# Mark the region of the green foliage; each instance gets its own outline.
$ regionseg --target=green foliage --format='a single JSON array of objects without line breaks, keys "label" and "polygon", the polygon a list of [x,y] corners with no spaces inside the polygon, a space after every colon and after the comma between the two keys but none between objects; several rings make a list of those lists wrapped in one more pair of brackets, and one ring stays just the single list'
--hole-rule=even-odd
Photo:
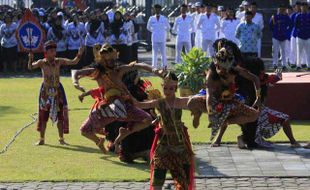
[{"label": "green foliage", "polygon": [[208,68],[211,61],[211,59],[206,57],[206,53],[201,50],[201,49],[194,47],[186,54],[182,53],[182,63],[178,64],[175,65],[176,71],[177,76],[178,74],[179,83],[179,87],[184,88],[189,88],[195,93],[196,93],[205,86],[205,72]]}]

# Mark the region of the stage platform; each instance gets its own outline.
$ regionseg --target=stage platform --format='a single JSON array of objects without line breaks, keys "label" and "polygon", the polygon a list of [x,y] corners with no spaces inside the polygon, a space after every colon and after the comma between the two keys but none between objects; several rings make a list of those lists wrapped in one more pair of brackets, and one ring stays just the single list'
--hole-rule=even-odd
[{"label": "stage platform", "polygon": [[[290,115],[291,119],[296,120],[310,120],[310,77],[310,73],[302,72],[294,73],[283,73],[283,80],[278,82],[274,87],[270,87],[269,89],[267,101],[267,106],[271,108],[285,113]],[[301,74],[302,76],[297,77]],[[308,73],[309,75],[304,75]]]}]

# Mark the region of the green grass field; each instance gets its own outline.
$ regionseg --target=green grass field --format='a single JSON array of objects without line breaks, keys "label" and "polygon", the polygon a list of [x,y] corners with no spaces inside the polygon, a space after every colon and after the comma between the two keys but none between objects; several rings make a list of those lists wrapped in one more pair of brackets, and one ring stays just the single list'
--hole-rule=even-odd
[{"label": "green grass field", "polygon": [[[73,86],[69,77],[63,77],[62,82],[67,94],[70,111],[69,115],[70,119],[70,134],[65,137],[70,146],[59,146],[58,141],[57,128],[48,123],[46,135],[46,146],[35,147],[34,143],[38,140],[39,134],[36,130],[36,126],[33,125],[24,131],[5,154],[0,155],[0,181],[11,181],[15,182],[28,181],[131,181],[141,181],[149,179],[149,169],[148,164],[141,162],[129,165],[122,163],[113,154],[107,155],[102,155],[94,144],[81,136],[79,130],[80,125],[87,117],[89,109],[93,102],[92,98],[86,98],[84,102],[80,103],[77,97],[80,93]],[[37,112],[38,102],[38,93],[42,78],[0,78],[0,151],[12,137],[16,131],[31,121],[29,114]],[[191,116],[186,110],[183,115],[183,120],[188,127],[192,142],[197,143],[209,143],[210,131],[207,127],[207,116],[203,114],[200,127],[196,129],[191,128]],[[310,122],[293,122],[293,130],[298,141],[308,141],[310,129],[309,126]],[[223,142],[235,142],[237,136],[240,132],[240,128],[236,126],[230,126],[223,138]],[[96,82],[89,80],[81,80],[81,84],[89,89],[96,86]],[[275,141],[288,141],[281,130],[272,140]],[[155,78],[149,78],[153,83],[155,87],[160,88],[160,80]]]}]

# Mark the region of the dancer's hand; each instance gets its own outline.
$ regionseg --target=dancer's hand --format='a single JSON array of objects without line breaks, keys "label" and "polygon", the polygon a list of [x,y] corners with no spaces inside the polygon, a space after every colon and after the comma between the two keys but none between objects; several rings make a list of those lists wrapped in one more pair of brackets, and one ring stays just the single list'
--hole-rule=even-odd
[{"label": "dancer's hand", "polygon": [[83,103],[84,95],[84,94],[79,95],[78,97],[81,103],[82,101]]},{"label": "dancer's hand", "polygon": [[85,50],[85,46],[82,46],[79,48],[78,55],[82,56]]},{"label": "dancer's hand", "polygon": [[33,62],[34,56],[32,52],[29,52],[28,56],[29,60],[29,62]]},{"label": "dancer's hand", "polygon": [[258,97],[257,97],[253,105],[251,106],[258,109],[260,109],[260,108],[262,104],[261,103],[261,99]]},{"label": "dancer's hand", "polygon": [[74,87],[82,92],[86,92],[85,88],[79,85],[78,83],[74,83]]}]

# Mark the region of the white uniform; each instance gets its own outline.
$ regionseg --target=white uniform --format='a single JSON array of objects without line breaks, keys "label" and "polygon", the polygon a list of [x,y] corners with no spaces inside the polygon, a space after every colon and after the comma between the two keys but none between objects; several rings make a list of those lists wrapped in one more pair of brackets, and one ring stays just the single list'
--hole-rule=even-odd
[{"label": "white uniform", "polygon": [[53,28],[51,27],[48,31],[47,36],[47,40],[52,40],[57,43],[57,46],[56,51],[59,52],[63,52],[67,50],[67,31],[65,27],[62,31],[62,35],[61,38],[57,37],[55,33],[54,32]]},{"label": "white uniform", "polygon": [[180,15],[180,16],[176,18],[172,30],[173,33],[177,34],[176,41],[176,63],[180,63],[181,61],[181,56],[182,48],[185,47],[186,54],[192,47],[191,42],[191,34],[194,30],[194,22],[193,18],[189,15],[185,15],[184,19],[182,15]]},{"label": "white uniform", "polygon": [[84,41],[85,38],[84,38],[86,31],[85,32],[85,27],[84,23],[80,22],[76,25],[75,26],[74,22],[70,22],[67,27],[68,43],[68,50],[78,50],[82,45],[83,47]]},{"label": "white uniform", "polygon": [[131,46],[133,44],[134,36],[135,32],[134,34],[134,26],[133,21],[129,20],[130,21],[125,22],[127,21],[124,22],[123,27],[124,30],[126,35],[126,41],[128,46]]},{"label": "white uniform", "polygon": [[110,36],[109,41],[108,41],[110,45],[114,45],[127,44],[127,36],[123,33],[122,33],[117,37],[113,34]]},{"label": "white uniform", "polygon": [[239,45],[240,42],[239,41],[235,36],[237,26],[239,25],[240,21],[239,19],[224,19],[221,24],[222,33],[224,34],[224,38],[225,38],[232,41],[238,45]]},{"label": "white uniform", "polygon": [[111,24],[114,20],[114,11],[115,10],[111,9],[109,10],[108,10],[106,14],[108,15],[108,18]]},{"label": "white uniform", "polygon": [[242,12],[236,12],[236,18],[242,21],[244,21],[245,13],[245,11],[240,11]]},{"label": "white uniform", "polygon": [[217,31],[217,34],[216,39],[226,38],[225,37],[225,36],[222,29],[222,23],[224,22],[224,18],[223,20],[219,15],[218,17],[220,24],[220,26]]},{"label": "white uniform", "polygon": [[198,28],[201,29],[202,35],[202,47],[203,51],[207,52],[207,57],[211,57],[214,53],[213,47],[212,46],[214,42],[216,39],[216,32],[219,27],[220,29],[220,23],[218,17],[213,13],[211,13],[208,17],[207,14],[205,14],[201,16],[198,24]]},{"label": "white uniform", "polygon": [[[259,26],[261,30],[262,31],[264,27],[264,22],[262,14],[258,13],[256,13],[252,20],[252,22],[253,22],[258,25],[259,25]],[[261,52],[262,38],[260,38],[257,43],[258,55],[259,59],[261,56]]]},{"label": "white uniform", "polygon": [[162,67],[166,67],[167,66],[166,49],[166,34],[170,29],[170,25],[168,20],[165,16],[161,15],[158,16],[154,15],[149,18],[147,25],[147,30],[151,32],[152,34],[152,65],[153,69],[158,67],[157,62],[157,55],[158,51],[160,51],[162,58]]},{"label": "white uniform", "polygon": [[194,46],[195,46],[195,40],[196,26],[198,25],[195,24],[196,22],[197,12],[192,12],[194,13],[189,13],[189,14],[192,18],[194,23],[194,26],[191,36],[191,45]]},{"label": "white uniform", "polygon": [[90,25],[91,25],[88,21],[85,25],[85,29],[87,33],[85,40],[85,45],[91,47],[92,47],[96,44],[100,44],[101,45],[105,43],[106,41],[106,40],[103,34],[104,32],[104,25],[102,22],[100,25],[97,29],[92,35],[90,32]]},{"label": "white uniform", "polygon": [[198,24],[201,16],[202,14],[203,13],[198,14],[198,12],[195,18],[194,24],[195,30],[195,47],[200,48],[202,48],[202,36],[201,29],[198,28]]}]

